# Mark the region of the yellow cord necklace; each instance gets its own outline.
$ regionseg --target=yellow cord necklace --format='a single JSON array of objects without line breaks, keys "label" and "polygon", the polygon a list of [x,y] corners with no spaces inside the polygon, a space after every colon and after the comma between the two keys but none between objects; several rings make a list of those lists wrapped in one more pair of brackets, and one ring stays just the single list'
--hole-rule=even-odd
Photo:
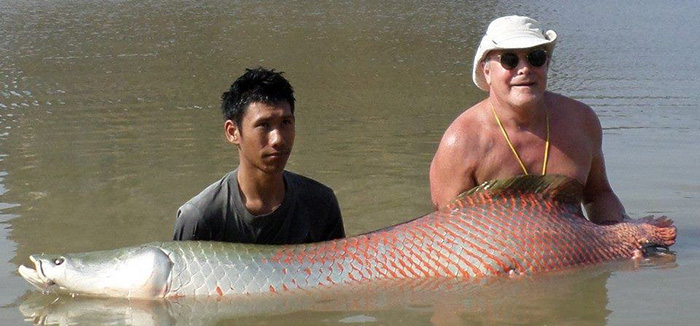
[{"label": "yellow cord necklace", "polygon": [[[508,135],[497,114],[492,103],[490,103],[491,109],[500,128],[511,150],[521,167],[525,175],[529,175],[528,171],[510,140]],[[545,145],[543,165],[542,170],[542,175],[545,175],[547,166],[548,159],[548,155],[550,144],[550,129],[549,116],[547,111],[545,109],[546,127],[546,141]]]}]

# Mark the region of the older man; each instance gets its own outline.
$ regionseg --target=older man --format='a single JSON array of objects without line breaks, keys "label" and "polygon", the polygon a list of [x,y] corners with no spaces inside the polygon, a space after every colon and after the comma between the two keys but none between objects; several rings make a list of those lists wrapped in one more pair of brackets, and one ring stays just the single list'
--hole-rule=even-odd
[{"label": "older man", "polygon": [[624,208],[611,188],[607,178],[602,149],[602,128],[596,115],[590,107],[580,102],[561,95],[546,91],[548,70],[557,37],[553,30],[544,31],[536,20],[520,16],[509,16],[496,19],[489,26],[476,53],[473,69],[473,81],[482,90],[488,92],[488,97],[462,113],[446,130],[430,167],[430,182],[432,201],[437,208],[442,207],[462,192],[489,180],[507,178],[524,174],[561,174],[577,180],[584,186],[583,203],[589,219],[595,223],[606,224],[619,222],[626,216]]}]

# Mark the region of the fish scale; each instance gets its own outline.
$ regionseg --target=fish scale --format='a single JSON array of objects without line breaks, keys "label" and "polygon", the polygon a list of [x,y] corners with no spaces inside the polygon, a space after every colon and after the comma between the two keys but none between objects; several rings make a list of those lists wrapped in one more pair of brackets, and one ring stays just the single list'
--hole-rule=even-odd
[{"label": "fish scale", "polygon": [[[388,286],[394,280],[473,280],[492,276],[544,272],[632,257],[646,246],[668,247],[675,242],[676,230],[671,221],[663,217],[630,221],[608,226],[595,225],[583,217],[580,201],[583,186],[575,180],[561,176],[526,176],[488,182],[463,194],[442,209],[411,221],[369,233],[342,239],[310,244],[274,246],[196,241],[153,243],[127,250],[134,252],[165,253],[171,266],[164,286],[158,285],[154,291],[138,294],[145,297],[152,292],[157,296],[171,297],[194,296],[231,296],[270,292],[305,291],[370,283]],[[36,285],[38,277],[20,268],[20,273]],[[98,288],[89,294],[102,294]]]}]

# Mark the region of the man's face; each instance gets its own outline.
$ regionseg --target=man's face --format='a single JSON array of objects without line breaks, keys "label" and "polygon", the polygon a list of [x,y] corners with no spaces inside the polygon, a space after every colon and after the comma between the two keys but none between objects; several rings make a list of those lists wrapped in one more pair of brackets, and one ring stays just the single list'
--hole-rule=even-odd
[{"label": "man's face", "polygon": [[[527,57],[529,53],[533,52],[536,48],[531,49],[509,50],[499,50],[490,52],[488,56],[489,59],[483,67],[486,80],[490,87],[490,92],[498,98],[515,106],[525,106],[529,104],[533,104],[542,99],[546,89],[549,58],[541,67],[535,67],[528,61]],[[513,53],[517,55],[517,65],[509,69],[501,64],[499,57],[507,53]]]},{"label": "man's face", "polygon": [[273,105],[269,105],[261,102],[254,102],[249,104],[243,115],[240,127],[236,126],[234,121],[227,120],[225,126],[227,139],[238,146],[241,166],[258,170],[264,173],[281,173],[285,167],[293,146],[295,135],[295,118],[288,102],[284,101]]}]

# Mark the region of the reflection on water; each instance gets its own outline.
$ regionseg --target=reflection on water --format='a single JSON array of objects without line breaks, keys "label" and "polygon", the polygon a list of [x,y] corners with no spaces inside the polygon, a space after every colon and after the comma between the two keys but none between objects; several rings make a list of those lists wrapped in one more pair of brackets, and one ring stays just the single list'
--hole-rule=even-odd
[{"label": "reflection on water", "polygon": [[[628,4],[615,2],[593,5],[578,1],[430,1],[270,2],[205,0],[149,1],[64,1],[8,0],[0,2],[0,241],[0,324],[17,324],[16,299],[29,289],[14,270],[35,252],[85,252],[169,239],[176,208],[236,165],[235,151],[222,139],[218,97],[244,68],[261,65],[285,71],[297,93],[297,140],[288,168],[326,183],[336,191],[349,234],[357,234],[424,215],[430,208],[427,170],[444,129],[459,113],[485,96],[471,84],[471,59],[482,32],[493,17],[516,13],[532,15],[560,33],[549,82],[550,88],[588,103],[600,114],[605,134],[604,147],[610,180],[632,216],[661,212],[674,218],[679,226],[679,241],[674,247],[686,261],[670,275],[654,268],[642,268],[643,291],[659,295],[678,312],[673,316],[680,324],[695,314],[697,297],[678,290],[696,281],[697,243],[691,240],[698,225],[700,189],[696,138],[700,137],[698,61],[692,59],[700,49],[700,43],[693,41],[700,17],[694,2]],[[310,309],[316,322],[325,318],[344,323],[366,322],[426,324],[461,309],[460,323],[535,323],[568,323],[568,316],[604,323],[604,319],[629,321],[641,303],[627,296],[629,274],[611,275],[608,284],[590,274],[575,282],[529,282],[514,287],[492,286],[450,296],[457,308],[437,293],[421,304],[410,306],[411,298],[356,313],[341,312],[326,316],[323,308],[295,309],[270,317],[246,317],[247,321],[304,323]],[[64,307],[58,318],[77,321],[110,316],[117,325],[127,322],[91,300],[63,300],[47,307]],[[147,308],[118,306],[149,318],[159,320]],[[670,313],[649,307],[657,316],[668,317]],[[551,293],[527,297],[542,287]],[[469,300],[472,291],[488,301]],[[82,305],[73,316],[68,308],[76,304]],[[511,302],[508,292],[518,293]],[[84,316],[92,308],[96,315]]]}]

